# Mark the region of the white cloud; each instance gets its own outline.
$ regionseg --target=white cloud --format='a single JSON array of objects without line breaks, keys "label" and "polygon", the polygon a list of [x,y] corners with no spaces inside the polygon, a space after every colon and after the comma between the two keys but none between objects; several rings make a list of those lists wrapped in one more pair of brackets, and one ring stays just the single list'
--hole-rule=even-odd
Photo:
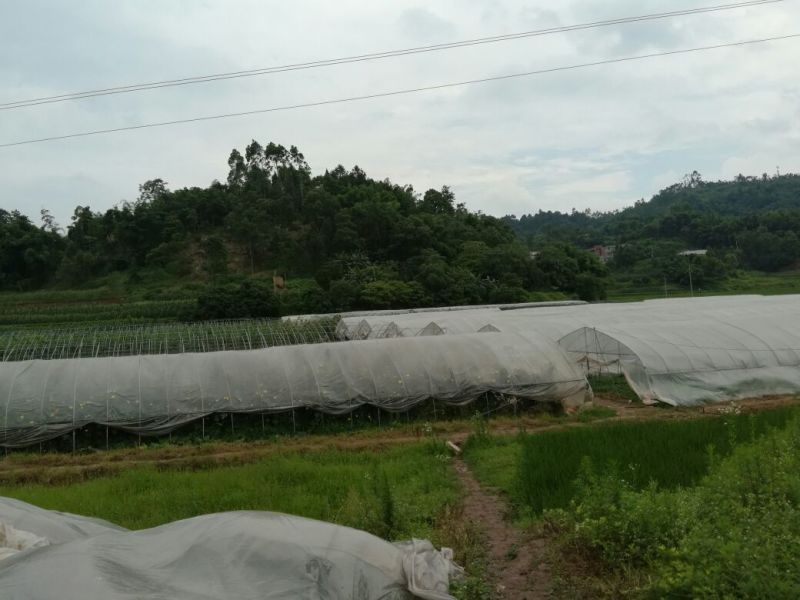
[{"label": "white cloud", "polygon": [[[173,187],[203,185],[225,177],[228,152],[254,139],[298,145],[317,173],[338,164],[359,165],[370,175],[423,189],[448,184],[470,208],[497,215],[548,209],[611,209],[651,195],[697,167],[708,178],[800,169],[797,151],[800,134],[800,95],[796,81],[800,39],[755,46],[640,61],[442,91],[243,118],[0,149],[0,208],[21,208],[36,218],[44,202],[64,224],[77,203],[90,204],[96,211],[136,196],[138,183],[161,176]],[[288,3],[136,0],[71,2],[32,0],[2,8],[0,36],[13,60],[0,63],[5,101],[89,88],[299,62],[704,5],[700,0],[688,1],[678,7],[654,0],[527,2],[517,0],[366,3],[353,1]],[[782,4],[550,36],[379,61],[0,112],[0,142],[86,130],[230,112],[441,83],[662,50],[793,33],[800,21],[798,3]]]}]

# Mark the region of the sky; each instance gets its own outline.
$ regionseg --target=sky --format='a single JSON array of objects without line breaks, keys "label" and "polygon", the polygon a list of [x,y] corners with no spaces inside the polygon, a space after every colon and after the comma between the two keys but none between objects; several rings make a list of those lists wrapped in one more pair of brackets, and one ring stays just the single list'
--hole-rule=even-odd
[{"label": "sky", "polygon": [[[361,167],[370,177],[411,186],[419,192],[448,185],[468,208],[497,216],[552,210],[614,210],[651,196],[695,169],[707,180],[800,171],[800,38],[563,72],[429,92],[223,120],[0,148],[0,208],[20,211],[37,220],[44,207],[65,227],[78,204],[100,212],[137,196],[139,183],[162,177],[172,190],[226,179],[228,154],[253,140],[299,146],[315,174],[339,165]],[[257,0],[28,0],[0,4],[0,103],[107,87],[326,59],[719,4],[710,0],[449,0],[369,2],[351,0],[278,2]],[[800,33],[800,1],[789,0],[769,5],[544,36],[426,54],[0,111],[0,144],[41,137],[347,97],[735,41]]]}]

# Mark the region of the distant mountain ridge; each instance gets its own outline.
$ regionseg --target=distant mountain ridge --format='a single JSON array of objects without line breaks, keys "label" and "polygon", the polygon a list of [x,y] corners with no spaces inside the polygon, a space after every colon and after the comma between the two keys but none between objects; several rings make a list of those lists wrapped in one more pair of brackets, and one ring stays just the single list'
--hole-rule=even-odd
[{"label": "distant mountain ridge", "polygon": [[589,245],[606,242],[627,227],[641,227],[677,214],[688,214],[700,218],[707,216],[738,219],[771,213],[800,211],[800,174],[790,174],[775,176],[747,177],[741,175],[731,181],[705,182],[695,171],[681,182],[661,190],[648,201],[639,201],[633,206],[621,210],[609,212],[579,212],[563,213],[556,211],[541,211],[519,217],[507,216],[501,219],[524,240],[539,236],[551,236],[562,237],[566,234],[579,245]]}]

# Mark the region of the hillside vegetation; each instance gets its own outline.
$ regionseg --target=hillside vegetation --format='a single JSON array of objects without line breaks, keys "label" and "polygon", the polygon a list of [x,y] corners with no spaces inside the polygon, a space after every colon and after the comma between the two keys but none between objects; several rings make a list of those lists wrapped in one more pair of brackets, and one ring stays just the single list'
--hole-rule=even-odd
[{"label": "hillside vegetation", "polygon": [[[725,288],[724,281],[742,279],[741,270],[772,272],[795,268],[800,258],[800,175],[748,177],[740,175],[732,181],[707,182],[695,171],[682,181],[659,192],[648,203],[643,200],[624,210],[603,213],[583,212],[542,212],[503,219],[533,250],[559,241],[586,248],[596,245],[614,246],[613,258],[609,263],[618,286],[639,289],[667,284],[688,287],[690,266],[693,286],[703,288]],[[677,254],[686,249],[708,249],[707,255],[687,257]]]},{"label": "hillside vegetation", "polygon": [[[71,222],[63,230],[45,209],[39,225],[20,213],[0,210],[0,281],[1,329],[33,324],[143,321],[277,316],[287,314],[576,298],[588,300],[626,299],[695,293],[783,293],[800,291],[796,269],[800,255],[800,175],[740,177],[730,182],[706,182],[696,173],[627,209],[607,213],[549,212],[499,219],[466,209],[447,186],[418,193],[411,186],[373,180],[357,167],[348,170],[340,165],[315,177],[298,148],[252,141],[242,153],[233,149],[228,160],[228,180],[207,186],[172,190],[159,178],[143,183],[138,198],[99,213],[88,206],[76,206]],[[596,244],[612,248],[614,256],[605,264],[589,251]],[[286,285],[275,299],[272,274],[284,276]],[[705,256],[679,256],[686,249],[708,249]]]},{"label": "hillside vegetation", "polygon": [[[249,297],[261,294],[265,307],[241,307],[228,316],[268,316],[282,310],[266,298],[272,287],[272,273],[286,275],[293,297],[284,300],[283,312],[321,312],[354,309],[519,301],[540,298],[579,296],[592,300],[603,296],[608,271],[594,256],[569,244],[549,243],[541,258],[533,259],[528,249],[501,220],[465,209],[447,187],[419,194],[411,187],[370,179],[361,169],[337,167],[315,177],[300,151],[271,143],[263,146],[254,141],[243,152],[231,151],[227,182],[213,182],[209,187],[169,190],[165,181],[156,178],[141,185],[139,198],[101,213],[79,205],[64,233],[45,210],[39,227],[17,212],[0,211],[0,289],[24,291],[55,287],[70,288],[90,286],[123,276],[125,286],[134,288],[158,280],[166,288],[177,282],[214,283],[213,296],[224,303],[240,292]],[[206,302],[207,313],[196,316],[221,316]],[[250,284],[242,276],[262,275]]]}]

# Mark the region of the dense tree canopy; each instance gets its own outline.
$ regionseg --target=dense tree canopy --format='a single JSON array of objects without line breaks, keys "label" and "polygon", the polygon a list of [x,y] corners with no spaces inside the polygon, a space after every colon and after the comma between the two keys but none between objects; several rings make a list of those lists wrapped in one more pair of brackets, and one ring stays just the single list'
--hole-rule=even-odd
[{"label": "dense tree canopy", "polygon": [[[609,265],[615,279],[637,287],[665,283],[704,286],[724,279],[740,268],[772,271],[794,266],[800,259],[800,175],[742,177],[729,182],[705,182],[698,172],[629,208],[612,212],[546,212],[500,219],[468,211],[447,186],[419,194],[411,187],[370,179],[362,169],[338,166],[315,177],[298,148],[252,142],[241,152],[234,149],[228,159],[229,172],[225,182],[171,191],[161,178],[142,183],[138,198],[101,213],[86,206],[77,206],[64,233],[45,210],[39,227],[17,212],[0,211],[0,289],[28,290],[50,285],[75,286],[115,272],[127,273],[132,282],[154,273],[181,281],[202,281],[212,286],[207,293],[221,305],[234,306],[231,290],[248,289],[241,277],[253,274],[286,273],[295,284],[281,294],[291,307],[315,312],[527,300],[533,291],[557,292],[590,300],[604,299],[610,270],[587,250],[599,244],[615,249]],[[692,248],[709,250],[705,256],[681,256],[680,251]],[[238,306],[234,312],[273,311]]]},{"label": "dense tree canopy", "polygon": [[[687,285],[691,267],[694,283],[700,285],[725,278],[738,268],[772,271],[792,267],[800,261],[800,175],[750,177],[740,176],[729,182],[705,182],[696,170],[679,183],[662,190],[648,202],[640,201],[625,210],[605,213],[579,212],[574,210],[570,213],[546,212],[503,219],[531,249],[540,249],[556,241],[584,248],[600,245],[614,246],[614,258],[609,264],[616,275],[640,286],[665,281]],[[687,249],[707,249],[707,256],[680,257],[679,252]]]},{"label": "dense tree canopy", "polygon": [[[38,228],[20,214],[0,212],[0,287],[28,289],[48,284],[76,285],[113,272],[128,272],[133,279],[159,270],[179,279],[197,279],[217,285],[208,292],[207,313],[218,316],[215,307],[234,304],[235,290],[242,289],[240,275],[275,271],[317,282],[286,293],[297,295],[306,310],[338,310],[527,300],[534,290],[602,297],[606,270],[592,254],[560,244],[537,259],[502,220],[467,210],[447,187],[418,194],[411,187],[371,179],[360,169],[339,166],[315,177],[298,148],[251,142],[242,153],[234,149],[228,158],[229,173],[225,183],[215,182],[208,187],[170,191],[166,182],[156,178],[141,185],[138,199],[99,213],[86,206],[77,206],[65,235],[60,235],[51,219]],[[273,310],[237,305],[237,314]]]}]

